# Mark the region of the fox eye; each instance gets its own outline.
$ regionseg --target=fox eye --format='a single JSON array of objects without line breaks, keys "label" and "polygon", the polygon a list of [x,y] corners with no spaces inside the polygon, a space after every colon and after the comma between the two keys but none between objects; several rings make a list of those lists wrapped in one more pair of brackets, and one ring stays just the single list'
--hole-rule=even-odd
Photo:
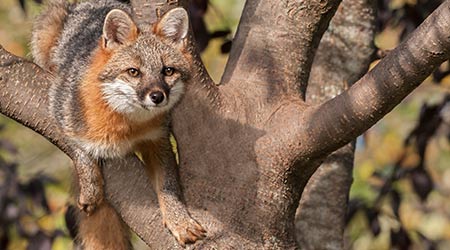
[{"label": "fox eye", "polygon": [[173,67],[163,67],[162,72],[162,74],[166,76],[170,76],[174,74],[175,70]]},{"label": "fox eye", "polygon": [[140,75],[140,71],[138,69],[134,68],[130,68],[126,70],[128,71],[127,72],[130,76],[134,77],[138,77]]}]

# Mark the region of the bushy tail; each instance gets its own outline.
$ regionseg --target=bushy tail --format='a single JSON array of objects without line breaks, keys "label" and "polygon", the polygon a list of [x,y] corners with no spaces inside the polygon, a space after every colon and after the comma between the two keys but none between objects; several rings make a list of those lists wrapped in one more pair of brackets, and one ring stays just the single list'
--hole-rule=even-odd
[{"label": "bushy tail", "polygon": [[81,245],[83,250],[127,250],[131,249],[131,244],[129,238],[129,231],[125,224],[109,203],[105,201],[96,209],[94,213],[88,216],[84,213],[81,213],[79,219],[77,241]]},{"label": "bushy tail", "polygon": [[45,5],[44,9],[34,22],[33,26],[31,44],[31,50],[35,63],[47,70],[54,71],[54,65],[51,61],[51,56],[56,45],[61,35],[65,20],[68,14],[70,5],[67,0],[49,0]]}]

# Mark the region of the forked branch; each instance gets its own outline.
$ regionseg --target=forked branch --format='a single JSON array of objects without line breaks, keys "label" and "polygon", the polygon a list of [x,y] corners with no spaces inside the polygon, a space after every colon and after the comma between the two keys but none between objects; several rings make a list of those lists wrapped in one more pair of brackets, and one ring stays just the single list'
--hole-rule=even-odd
[{"label": "forked branch", "polygon": [[[367,72],[375,49],[374,43],[376,14],[376,7],[373,0],[344,0],[338,9],[321,41],[314,60],[307,90],[307,102],[316,105],[320,104],[336,96],[344,91],[363,75]],[[344,233],[349,191],[352,183],[354,144],[350,143],[329,155],[313,175],[304,189],[295,220],[297,241],[305,249],[319,249],[324,247],[323,239],[327,239],[326,246],[331,249],[344,249]]]},{"label": "forked branch", "polygon": [[447,0],[436,10],[411,34],[409,38],[392,51],[354,85],[350,89],[331,100],[319,106],[310,108],[304,138],[314,138],[314,140],[306,141],[304,145],[313,156],[325,155],[339,148],[354,139],[372,126],[392,109],[424,80],[436,67],[449,58],[450,44],[450,1]]}]

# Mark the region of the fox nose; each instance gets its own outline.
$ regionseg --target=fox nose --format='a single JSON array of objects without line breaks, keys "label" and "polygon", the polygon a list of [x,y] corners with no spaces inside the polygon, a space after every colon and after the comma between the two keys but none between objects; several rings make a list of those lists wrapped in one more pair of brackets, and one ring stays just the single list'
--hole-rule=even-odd
[{"label": "fox nose", "polygon": [[150,100],[155,104],[159,104],[163,102],[165,97],[164,98],[164,94],[160,91],[154,91],[156,92],[152,92],[148,95],[150,96]]}]

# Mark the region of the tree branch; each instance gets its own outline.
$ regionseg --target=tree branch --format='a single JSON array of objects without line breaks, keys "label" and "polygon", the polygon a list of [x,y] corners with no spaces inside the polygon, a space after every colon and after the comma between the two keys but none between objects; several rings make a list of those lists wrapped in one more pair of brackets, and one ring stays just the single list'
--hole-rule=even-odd
[{"label": "tree branch", "polygon": [[[371,56],[375,49],[374,44],[376,13],[375,1],[369,0],[360,0],[356,1],[344,0],[338,9],[322,39],[315,57],[307,90],[307,102],[318,105],[334,97],[344,91],[358,79],[368,70],[371,60]],[[354,150],[354,142],[330,154],[312,176],[305,188],[297,210],[295,222],[297,239],[300,245],[307,249],[317,249],[325,247],[329,249],[340,249],[344,248],[343,242],[349,190],[352,183],[352,177]],[[322,239],[327,239],[326,244]]]},{"label": "tree branch", "polygon": [[375,48],[373,43],[375,35],[376,7],[375,9],[376,2],[372,0],[359,0],[351,2],[344,0],[333,18],[327,31],[324,35],[315,56],[309,80],[306,99],[308,103],[315,105],[321,104],[333,98],[351,86],[366,73],[370,65]]},{"label": "tree branch", "polygon": [[[305,188],[296,213],[295,223],[297,240],[304,249],[344,249],[344,240],[345,218],[347,211],[347,207],[349,191],[353,180],[352,175],[354,155],[354,144],[348,144],[327,157],[311,178]],[[325,243],[323,239],[327,239]]]},{"label": "tree branch", "polygon": [[0,105],[0,112],[42,135],[56,145],[67,154],[73,153],[57,129],[53,119],[47,112],[48,104],[47,93],[55,76],[48,74],[38,66],[31,62],[13,55],[8,52],[0,45],[0,86],[1,90]]},{"label": "tree branch", "polygon": [[411,36],[383,59],[368,73],[347,91],[333,99],[319,106],[310,108],[307,115],[308,120],[304,129],[305,138],[315,138],[304,142],[305,152],[311,156],[325,155],[346,144],[371,127],[394,107],[416,87],[437,67],[449,57],[450,39],[450,1],[446,1],[429,16]]},{"label": "tree branch", "polygon": [[315,52],[323,33],[326,29],[340,2],[339,0],[319,1],[247,1],[243,13],[224,74],[221,83],[233,85],[236,89],[242,88],[243,83],[250,88],[258,90],[256,94],[253,90],[251,98],[255,98],[255,94],[259,95],[263,102],[274,102],[270,98],[278,99],[277,95],[287,95],[296,96],[300,93],[304,97],[311,66]]}]

